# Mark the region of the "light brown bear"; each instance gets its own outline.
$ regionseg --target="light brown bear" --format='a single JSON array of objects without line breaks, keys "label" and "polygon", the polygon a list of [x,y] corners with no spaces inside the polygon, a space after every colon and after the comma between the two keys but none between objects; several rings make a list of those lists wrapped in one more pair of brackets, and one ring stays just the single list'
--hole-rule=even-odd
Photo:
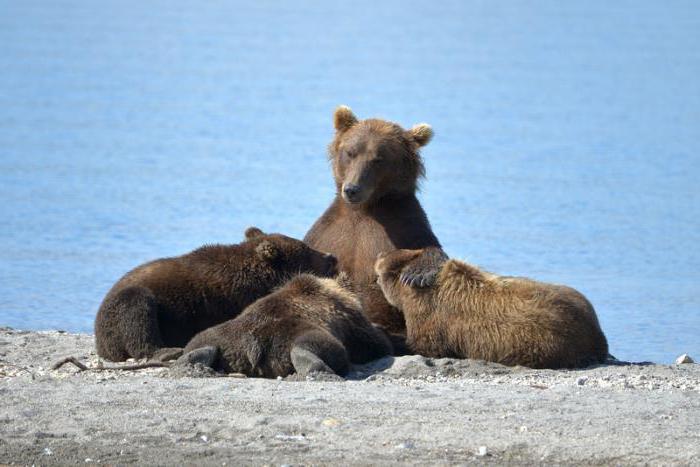
[{"label": "light brown bear", "polygon": [[582,294],[569,287],[538,282],[525,278],[497,276],[460,261],[450,259],[441,268],[435,285],[428,288],[417,288],[402,284],[399,279],[400,273],[421,255],[420,250],[398,250],[379,256],[375,266],[379,284],[388,301],[403,311],[406,320],[408,345],[416,352],[427,357],[447,357],[481,359],[508,365],[520,365],[535,368],[575,368],[605,362],[608,355],[608,345],[592,306]]},{"label": "light brown bear", "polygon": [[361,298],[364,312],[370,320],[397,337],[393,343],[398,346],[405,332],[403,315],[388,303],[376,283],[374,264],[379,253],[402,248],[422,248],[423,256],[404,271],[402,281],[417,286],[428,286],[434,281],[439,266],[446,258],[416,195],[419,180],[424,176],[424,168],[419,150],[431,140],[433,133],[429,124],[419,124],[407,130],[394,123],[379,119],[358,120],[348,107],[339,106],[334,113],[335,136],[329,147],[336,190],[333,202],[307,233],[303,240],[312,247],[335,255],[339,262],[339,269],[349,274]]},{"label": "light brown bear", "polygon": [[283,283],[298,272],[308,272],[325,276],[335,275],[337,260],[331,255],[314,250],[302,242],[279,234],[265,234],[259,229],[252,227],[245,231],[245,241],[237,245],[208,245],[181,256],[156,260],[140,266],[129,272],[114,285],[102,303],[95,319],[95,336],[98,356],[113,361],[122,361],[132,357],[136,358],[151,357],[156,351],[165,352],[165,348],[182,347],[198,332],[237,316],[245,307]]},{"label": "light brown bear", "polygon": [[306,274],[295,277],[276,291],[252,304],[236,318],[199,333],[190,341],[185,349],[186,353],[205,347],[214,347],[218,349],[218,359],[214,364],[214,368],[228,373],[235,372],[250,376],[271,378],[287,376],[295,372],[301,375],[316,371],[346,375],[350,363],[364,363],[391,354],[392,348],[384,333],[374,327],[363,315],[358,297],[353,293],[348,279],[342,274],[336,279],[321,278]]}]

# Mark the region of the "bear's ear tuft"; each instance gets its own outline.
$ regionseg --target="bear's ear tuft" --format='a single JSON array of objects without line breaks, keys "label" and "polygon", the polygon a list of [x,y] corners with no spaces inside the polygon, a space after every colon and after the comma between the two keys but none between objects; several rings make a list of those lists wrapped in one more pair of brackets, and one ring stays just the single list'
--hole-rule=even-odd
[{"label": "bear's ear tuft", "polygon": [[247,240],[251,240],[261,236],[265,235],[263,231],[256,227],[250,227],[245,230],[245,239]]},{"label": "bear's ear tuft", "polygon": [[255,250],[259,258],[266,261],[271,262],[278,258],[280,254],[278,247],[268,240],[264,240],[256,246]]},{"label": "bear's ear tuft", "polygon": [[412,129],[408,131],[410,138],[420,147],[425,146],[432,138],[434,133],[431,126],[425,123],[416,124]]},{"label": "bear's ear tuft", "polygon": [[339,286],[351,292],[355,292],[352,281],[348,273],[340,271],[335,279]]},{"label": "bear's ear tuft", "polygon": [[334,113],[334,126],[337,131],[344,131],[356,124],[358,120],[350,108],[344,105],[340,105],[342,106],[337,107]]}]

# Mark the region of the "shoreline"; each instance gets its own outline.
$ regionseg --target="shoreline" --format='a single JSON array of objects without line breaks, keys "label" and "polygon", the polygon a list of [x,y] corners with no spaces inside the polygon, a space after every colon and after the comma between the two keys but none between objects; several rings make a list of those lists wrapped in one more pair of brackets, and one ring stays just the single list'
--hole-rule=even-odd
[{"label": "shoreline", "polygon": [[0,463],[37,464],[87,463],[110,464],[141,463],[160,465],[185,464],[223,465],[240,464],[365,464],[369,463],[440,464],[471,463],[521,464],[544,463],[571,464],[690,464],[700,457],[700,364],[663,365],[617,363],[576,370],[535,370],[470,360],[424,358],[420,356],[391,357],[354,368],[347,380],[268,380],[252,378],[202,377],[206,372],[179,373],[169,368],[152,368],[136,371],[81,372],[71,364],[51,371],[52,364],[70,355],[93,368],[97,363],[93,336],[55,331],[20,331],[0,327],[0,449]]}]

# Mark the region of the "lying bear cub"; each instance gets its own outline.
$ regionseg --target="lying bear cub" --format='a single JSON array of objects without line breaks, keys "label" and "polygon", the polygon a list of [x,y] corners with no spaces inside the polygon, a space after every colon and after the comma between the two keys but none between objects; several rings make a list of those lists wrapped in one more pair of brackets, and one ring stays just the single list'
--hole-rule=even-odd
[{"label": "lying bear cub", "polygon": [[253,226],[245,231],[245,241],[237,245],[209,245],[178,257],[159,259],[140,266],[129,272],[114,285],[102,303],[95,319],[95,334],[98,356],[114,361],[153,356],[156,351],[171,347],[183,347],[198,332],[237,316],[245,307],[285,282],[294,274],[307,272],[323,276],[335,276],[337,260],[331,255],[314,250],[300,241],[278,234],[266,234]]},{"label": "lying bear cub", "polygon": [[218,348],[218,359],[214,363],[214,368],[229,373],[235,372],[251,376],[270,378],[289,375],[295,372],[301,376],[316,371],[346,375],[350,363],[364,363],[391,354],[393,349],[385,334],[377,329],[364,317],[358,297],[350,290],[350,279],[342,273],[335,279],[325,279],[306,274],[297,276],[275,292],[255,302],[236,318],[197,334],[184,349],[186,353],[202,347],[212,346]]},{"label": "lying bear cub", "polygon": [[408,344],[416,352],[427,357],[448,357],[482,359],[507,365],[521,365],[534,368],[574,368],[604,362],[608,355],[607,341],[600,327],[593,307],[581,293],[569,287],[538,282],[524,278],[497,276],[460,261],[450,260],[442,265],[435,285],[427,288],[417,288],[402,284],[400,280],[401,271],[422,255],[420,250],[397,250],[379,256],[375,266],[379,284],[389,303],[402,310],[406,320]]}]

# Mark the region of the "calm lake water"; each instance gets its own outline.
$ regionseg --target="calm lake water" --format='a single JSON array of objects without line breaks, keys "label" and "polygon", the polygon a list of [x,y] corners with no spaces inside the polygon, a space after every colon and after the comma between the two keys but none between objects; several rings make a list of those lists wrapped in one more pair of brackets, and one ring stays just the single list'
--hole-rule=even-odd
[{"label": "calm lake water", "polygon": [[620,1],[446,2],[272,2],[0,1],[0,326],[91,332],[94,315],[106,291],[125,271],[149,259],[183,253],[207,242],[239,242],[247,225],[302,237],[334,195],[325,149],[332,135],[331,113],[337,104],[349,104],[361,118],[380,116],[408,126],[420,122],[432,123],[437,136],[423,151],[428,174],[420,198],[447,253],[501,274],[522,275],[571,285],[586,294],[595,306],[615,357],[668,363],[684,351],[700,359],[700,6],[697,2]]}]

